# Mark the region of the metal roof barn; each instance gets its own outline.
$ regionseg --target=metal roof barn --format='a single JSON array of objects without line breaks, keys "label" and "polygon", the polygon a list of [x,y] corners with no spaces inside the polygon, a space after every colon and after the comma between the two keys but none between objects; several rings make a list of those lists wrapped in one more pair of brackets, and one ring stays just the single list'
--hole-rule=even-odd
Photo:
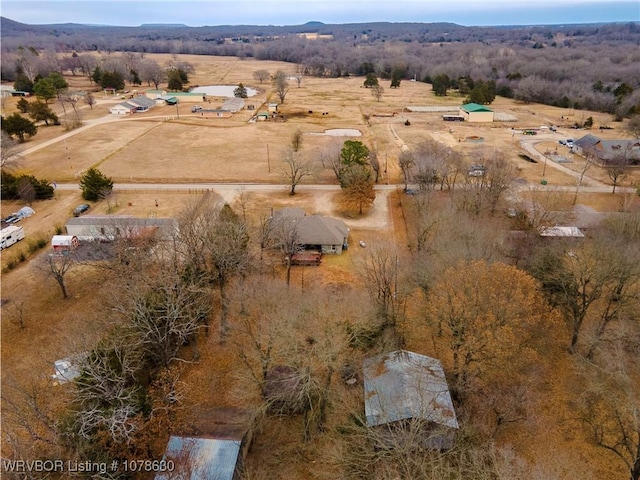
[{"label": "metal roof barn", "polygon": [[188,480],[201,480],[205,479],[226,480],[233,480],[241,445],[241,440],[228,440],[194,437],[170,436],[164,459],[166,461],[171,460],[176,464],[172,472],[161,473],[155,476],[155,480],[166,480],[177,478]]},{"label": "metal roof barn", "polygon": [[404,350],[399,350],[365,359],[363,364],[365,403],[365,412],[367,424],[371,427],[414,418],[423,419],[444,426],[457,429],[458,423],[442,365],[437,359]]}]

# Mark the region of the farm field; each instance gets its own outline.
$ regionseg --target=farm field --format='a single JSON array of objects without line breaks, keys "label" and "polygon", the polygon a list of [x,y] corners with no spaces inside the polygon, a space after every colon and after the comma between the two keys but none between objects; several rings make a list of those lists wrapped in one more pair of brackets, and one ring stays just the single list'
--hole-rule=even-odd
[{"label": "farm field", "polygon": [[[291,64],[235,58],[179,55],[195,67],[189,86],[242,83],[260,92],[246,101],[255,105],[255,111],[244,110],[226,119],[205,118],[191,112],[191,103],[153,108],[148,112],[116,119],[107,110],[121,99],[99,97],[95,108],[81,107],[84,128],[67,132],[61,127],[41,127],[34,138],[20,146],[24,155],[16,171],[60,183],[52,200],[34,203],[35,215],[22,221],[28,239],[2,253],[2,382],[46,386],[54,360],[65,357],[69,351],[90,348],[111,325],[110,312],[99,311],[106,291],[120,288],[105,271],[84,265],[68,275],[70,298],[63,301],[54,281],[47,277],[43,260],[47,252],[31,251],[30,239],[42,238],[47,242],[62,228],[76,205],[84,201],[73,186],[87,168],[96,167],[117,184],[141,185],[135,189],[116,188],[114,198],[92,204],[89,214],[114,214],[150,218],[176,217],[188,206],[202,199],[208,186],[199,188],[197,184],[252,184],[252,188],[225,189],[217,200],[229,203],[237,213],[242,210],[256,230],[260,218],[281,207],[301,207],[305,212],[339,217],[350,227],[350,248],[340,257],[325,257],[320,268],[293,268],[291,288],[298,292],[318,290],[364,293],[364,288],[357,273],[368,250],[357,245],[389,241],[401,250],[401,260],[409,260],[410,224],[398,158],[403,151],[416,149],[424,140],[434,140],[462,153],[468,165],[499,150],[517,170],[516,185],[523,191],[538,188],[545,178],[547,191],[559,186],[564,207],[573,202],[603,212],[638,209],[638,196],[608,193],[611,181],[597,165],[588,170],[583,184],[603,191],[582,193],[571,199],[584,161],[577,157],[563,169],[542,161],[532,162],[522,157],[553,152],[571,155],[557,140],[582,136],[589,131],[570,129],[570,125],[592,115],[595,127],[606,124],[614,129],[592,132],[607,139],[625,135],[622,123],[613,123],[609,115],[522,103],[498,97],[490,108],[517,117],[517,121],[484,125],[442,121],[441,114],[411,112],[406,107],[462,104],[462,96],[435,97],[428,84],[403,80],[399,89],[387,88],[379,102],[362,86],[363,78],[303,78],[299,86],[291,79],[286,101],[277,108],[282,121],[249,122],[252,115],[277,99],[269,84],[256,82],[251,76],[256,69],[293,71]],[[496,441],[510,445],[529,462],[546,458],[560,479],[569,477],[564,465],[572,465],[574,475],[585,479],[612,480],[624,474],[618,464],[612,468],[609,453],[597,448],[574,431],[578,428],[569,408],[572,385],[564,385],[565,373],[573,368],[564,351],[551,350],[550,359],[558,368],[545,372],[544,389],[531,399],[540,424],[515,424],[502,429]],[[301,445],[299,420],[281,418],[267,420],[248,460],[248,471],[279,472],[281,478],[322,479],[337,478],[335,443],[341,441],[335,428],[347,419],[349,409],[360,397],[341,384],[335,386],[336,415],[328,421],[327,434]],[[300,185],[295,196],[288,195],[282,154],[297,131],[302,132],[302,153],[309,158],[345,139],[357,139],[376,151],[384,167],[374,206],[362,215],[346,214],[333,171],[320,167]],[[184,367],[185,409],[242,406],[248,400],[238,393],[234,345],[220,345],[215,334],[202,339],[199,362]],[[415,329],[403,339],[407,349],[420,350],[430,332]],[[273,278],[283,278],[285,269],[276,255],[264,260]],[[560,124],[557,132],[541,131],[535,137],[524,136],[522,130]],[[350,129],[362,132],[360,137],[323,135],[330,129]],[[2,201],[1,212],[3,217],[23,206],[19,201]],[[231,315],[239,323],[241,299],[235,297]],[[623,188],[640,182],[640,171],[627,176]],[[3,112],[15,111],[15,98],[3,99]],[[162,452],[167,430],[153,444],[154,453]],[[166,190],[162,184],[196,184],[182,189]],[[77,89],[90,87],[79,77],[70,81]],[[171,55],[147,54],[161,63],[170,60]],[[499,218],[500,229],[509,227],[507,219]],[[335,328],[343,319],[332,318]],[[27,323],[20,329],[18,316]],[[280,445],[273,457],[273,443]]]}]

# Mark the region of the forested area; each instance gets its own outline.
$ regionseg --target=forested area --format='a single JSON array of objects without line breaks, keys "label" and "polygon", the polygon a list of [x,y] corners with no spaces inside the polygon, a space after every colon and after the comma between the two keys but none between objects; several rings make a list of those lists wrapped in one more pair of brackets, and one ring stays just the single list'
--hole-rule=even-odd
[{"label": "forested area", "polygon": [[[539,230],[555,221],[553,217],[520,226],[522,235],[510,237],[511,219],[500,213],[514,171],[497,154],[483,159],[488,169],[484,178],[455,175],[456,152],[425,143],[403,162],[408,181],[419,184],[418,194],[396,197],[406,221],[398,229],[407,246],[382,239],[370,242],[339,276],[322,280],[298,266],[293,277],[281,260],[302,248],[294,225],[280,224],[246,192],[232,207],[210,193],[192,201],[178,216],[179,228],[166,240],[123,236],[104,246],[106,256],[62,256],[42,268],[68,278],[70,270],[88,281],[97,275],[101,285],[91,312],[82,313],[86,323],[96,326],[97,342],[70,338],[70,355],[81,373],[73,385],[52,387],[46,378],[26,383],[8,373],[3,380],[3,455],[7,458],[53,458],[97,462],[161,458],[169,435],[183,430],[199,407],[215,404],[252,411],[255,448],[246,459],[244,478],[267,478],[284,473],[290,478],[416,479],[477,478],[508,480],[539,478],[604,478],[561,440],[554,439],[554,451],[529,457],[531,438],[544,438],[550,423],[558,436],[576,437],[604,455],[611,471],[640,473],[637,382],[640,341],[637,325],[640,278],[640,222],[637,213],[623,213],[604,222],[583,240],[542,239]],[[419,445],[425,426],[419,418],[394,431],[392,444],[384,431],[367,428],[363,418],[362,359],[398,348],[427,352],[443,361],[460,426],[451,450],[426,450]],[[14,311],[9,317],[24,335],[38,327]],[[81,287],[75,280],[61,291],[65,297]],[[120,478],[147,478],[145,473],[120,474]],[[287,434],[275,433],[286,425]],[[549,413],[546,403],[557,406]]]},{"label": "forested area", "polygon": [[[459,79],[464,79],[463,88],[471,81],[494,81],[498,95],[516,98],[525,101],[612,113],[621,118],[638,112],[640,79],[640,28],[637,23],[624,24],[522,27],[466,27],[450,24],[394,24],[386,23],[339,25],[312,24],[296,27],[137,27],[27,26],[3,18],[2,81],[14,82],[19,72],[15,69],[20,49],[32,48],[44,57],[55,52],[70,55],[74,52],[124,52],[216,55],[284,61],[302,65],[304,74],[318,76],[364,75],[373,72],[385,80],[394,76],[431,83],[437,75],[446,75],[457,87]],[[60,70],[68,67],[51,65],[40,74],[47,75],[54,68]],[[324,35],[323,37],[308,39],[305,34]]]}]

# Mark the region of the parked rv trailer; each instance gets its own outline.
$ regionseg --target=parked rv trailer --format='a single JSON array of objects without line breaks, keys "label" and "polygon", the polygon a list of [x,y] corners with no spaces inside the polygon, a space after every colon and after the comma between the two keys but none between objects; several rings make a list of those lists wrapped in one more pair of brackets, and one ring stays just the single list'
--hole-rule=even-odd
[{"label": "parked rv trailer", "polygon": [[9,247],[21,240],[25,238],[24,228],[20,226],[8,226],[0,231],[0,249],[4,249]]}]

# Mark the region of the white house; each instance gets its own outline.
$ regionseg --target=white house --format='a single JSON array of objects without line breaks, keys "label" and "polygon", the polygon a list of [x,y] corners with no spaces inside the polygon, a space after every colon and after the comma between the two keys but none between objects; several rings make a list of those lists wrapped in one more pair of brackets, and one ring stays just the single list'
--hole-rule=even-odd
[{"label": "white house", "polygon": [[136,110],[135,106],[127,102],[123,102],[114,106],[109,109],[111,114],[116,115],[125,115],[134,113]]}]

